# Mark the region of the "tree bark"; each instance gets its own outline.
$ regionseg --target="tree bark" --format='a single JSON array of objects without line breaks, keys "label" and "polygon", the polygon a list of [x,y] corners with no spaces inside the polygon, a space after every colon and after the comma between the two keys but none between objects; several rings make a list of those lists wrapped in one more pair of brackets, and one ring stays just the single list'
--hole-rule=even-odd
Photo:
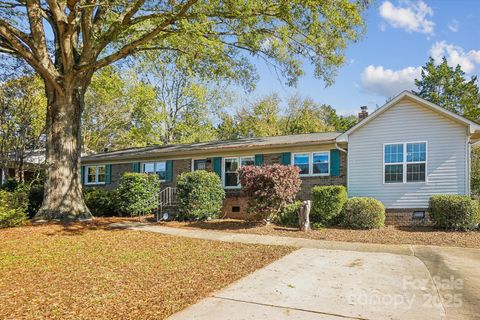
[{"label": "tree bark", "polygon": [[81,116],[84,105],[84,95],[89,82],[85,81],[72,85],[63,85],[64,90],[60,92],[49,85],[45,88],[48,102],[47,110],[46,139],[46,177],[44,199],[41,207],[35,217],[36,220],[81,220],[93,218],[83,199],[80,169],[81,143]]},{"label": "tree bark", "polygon": [[299,226],[300,230],[306,232],[310,231],[310,223],[309,218],[311,207],[311,201],[309,200],[303,202],[298,213],[299,221]]}]

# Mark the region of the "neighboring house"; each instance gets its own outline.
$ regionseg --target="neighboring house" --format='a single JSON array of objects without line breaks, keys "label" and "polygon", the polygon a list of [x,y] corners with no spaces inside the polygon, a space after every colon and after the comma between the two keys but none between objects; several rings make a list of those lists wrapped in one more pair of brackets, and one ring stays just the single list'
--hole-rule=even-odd
[{"label": "neighboring house", "polygon": [[0,185],[4,184],[8,179],[17,179],[25,181],[29,181],[35,178],[35,174],[42,168],[42,165],[45,161],[45,149],[34,149],[25,151],[24,158],[20,161],[17,156],[13,153],[9,154],[7,160],[3,164],[3,168],[0,168]]},{"label": "neighboring house", "polygon": [[246,165],[281,164],[298,166],[301,170],[302,186],[298,199],[310,199],[310,189],[316,185],[346,185],[350,197],[357,196],[373,197],[383,202],[387,209],[387,221],[392,222],[411,222],[414,212],[425,212],[428,207],[428,198],[434,194],[469,194],[470,168],[470,146],[480,139],[480,126],[468,120],[405,91],[369,116],[363,107],[359,116],[364,119],[346,133],[332,132],[244,139],[202,143],[135,148],[92,155],[82,158],[82,178],[86,186],[100,186],[112,189],[116,187],[122,174],[129,171],[159,174],[163,181],[162,188],[175,187],[177,174],[194,170],[207,170],[215,172],[220,176],[227,195],[223,210],[226,216],[237,217],[246,214],[246,200],[242,195],[238,181],[237,168]]}]

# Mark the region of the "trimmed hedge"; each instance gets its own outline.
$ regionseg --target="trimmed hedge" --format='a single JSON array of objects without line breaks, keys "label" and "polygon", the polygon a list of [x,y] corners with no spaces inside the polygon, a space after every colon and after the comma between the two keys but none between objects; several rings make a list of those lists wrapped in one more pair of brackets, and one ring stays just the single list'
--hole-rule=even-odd
[{"label": "trimmed hedge", "polygon": [[4,190],[0,190],[0,228],[11,227],[19,226],[25,223],[27,218],[26,210],[28,203],[27,193],[19,191],[9,192]]},{"label": "trimmed hedge", "polygon": [[311,192],[312,208],[310,218],[311,223],[320,223],[324,225],[333,225],[338,224],[341,212],[344,205],[348,198],[346,187],[339,185],[334,186],[315,186]]},{"label": "trimmed hedge", "polygon": [[437,227],[456,230],[467,230],[477,228],[480,221],[480,208],[477,200],[472,200],[469,196],[463,195],[435,195],[430,197],[429,204],[429,211],[430,219],[434,222]]},{"label": "trimmed hedge", "polygon": [[248,210],[254,219],[270,219],[274,220],[275,216],[281,213],[284,208],[295,200],[296,195],[300,189],[301,181],[299,174],[300,170],[297,166],[287,166],[276,164],[273,165],[255,166],[245,166],[240,168],[238,172],[243,191],[248,198]]},{"label": "trimmed hedge", "polygon": [[346,201],[342,211],[342,218],[341,225],[348,228],[357,229],[369,229],[380,228],[384,226],[385,218],[385,209],[382,203],[374,198],[364,197],[353,197]]},{"label": "trimmed hedge", "polygon": [[178,219],[198,219],[217,218],[221,211],[225,194],[220,178],[216,173],[201,170],[181,174],[177,178],[177,188],[178,208],[179,212],[177,216]]},{"label": "trimmed hedge", "polygon": [[89,209],[91,213],[95,216],[114,216],[117,210],[115,206],[116,192],[107,190],[102,188],[94,188],[88,187],[83,189],[83,195],[85,203]]},{"label": "trimmed hedge", "polygon": [[118,212],[122,215],[137,216],[151,213],[158,205],[158,197],[160,189],[160,181],[158,175],[139,173],[133,173],[127,172],[121,177],[119,185],[116,191],[116,205]]},{"label": "trimmed hedge", "polygon": [[299,223],[298,214],[300,209],[302,205],[302,201],[296,201],[292,203],[287,205],[286,205],[284,209],[275,217],[273,222],[278,225],[289,227],[299,227]]}]

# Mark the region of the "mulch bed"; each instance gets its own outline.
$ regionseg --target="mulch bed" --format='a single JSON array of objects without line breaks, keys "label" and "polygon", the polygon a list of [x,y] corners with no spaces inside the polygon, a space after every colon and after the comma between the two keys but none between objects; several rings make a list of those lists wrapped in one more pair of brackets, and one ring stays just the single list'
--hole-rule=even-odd
[{"label": "mulch bed", "polygon": [[213,292],[291,252],[292,248],[274,246],[250,245],[191,239],[144,232],[129,231],[109,228],[108,224],[132,219],[113,218],[109,219],[96,219],[89,223],[31,225],[0,230],[0,319],[162,319],[209,295]]},{"label": "mulch bed", "polygon": [[219,220],[192,222],[161,222],[160,224],[172,227],[213,230],[241,233],[246,233],[307,238],[321,240],[389,244],[405,244],[428,245],[461,247],[480,248],[480,231],[458,232],[439,230],[432,227],[420,226],[413,227],[409,226],[386,226],[385,228],[372,230],[354,230],[338,228],[325,228],[318,230],[313,230],[307,233],[301,232],[295,228],[290,228],[279,226],[273,224],[267,225],[263,223],[229,219]]}]

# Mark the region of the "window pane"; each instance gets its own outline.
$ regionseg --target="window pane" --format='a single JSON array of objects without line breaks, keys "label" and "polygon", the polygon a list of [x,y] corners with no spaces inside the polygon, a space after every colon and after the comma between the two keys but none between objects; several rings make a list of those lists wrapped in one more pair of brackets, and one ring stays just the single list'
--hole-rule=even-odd
[{"label": "window pane", "polygon": [[241,166],[243,166],[254,165],[255,161],[254,163],[254,157],[244,157],[240,158],[241,160]]},{"label": "window pane", "polygon": [[227,173],[226,171],[225,176],[225,186],[229,187],[238,186],[238,174],[234,172],[235,173]]},{"label": "window pane", "polygon": [[425,180],[425,166],[424,162],[419,164],[407,164],[407,182],[424,182]]},{"label": "window pane", "polygon": [[87,167],[87,182],[90,183],[96,183],[96,166],[89,166],[91,167]]},{"label": "window pane", "polygon": [[154,163],[144,163],[143,166],[144,166],[143,168],[143,172],[146,173],[153,173],[155,172]]},{"label": "window pane", "polygon": [[206,170],[206,161],[205,159],[201,159],[199,160],[194,160],[194,167],[193,169],[194,171],[199,170]]},{"label": "window pane", "polygon": [[234,158],[235,159],[225,159],[225,172],[236,172],[238,168],[238,159]]},{"label": "window pane", "polygon": [[403,162],[403,144],[392,144],[388,145],[385,145],[384,151],[385,155],[385,163],[394,163]]},{"label": "window pane", "polygon": [[105,166],[98,166],[98,181],[96,182],[103,183],[105,182]]},{"label": "window pane", "polygon": [[166,162],[157,162],[155,165],[155,172],[159,177],[160,180],[165,180],[166,176]]},{"label": "window pane", "polygon": [[426,143],[409,143],[411,144],[407,144],[407,162],[413,162],[426,161]]},{"label": "window pane", "polygon": [[327,163],[314,163],[313,166],[313,173],[316,174],[327,174],[329,171],[329,164]]},{"label": "window pane", "polygon": [[313,173],[316,174],[324,174],[328,173],[329,169],[328,158],[328,154],[322,153],[313,153]]},{"label": "window pane", "polygon": [[300,174],[309,174],[309,154],[295,154],[294,157],[294,165],[300,168]]},{"label": "window pane", "polygon": [[403,182],[403,165],[385,165],[385,183],[399,183]]}]

